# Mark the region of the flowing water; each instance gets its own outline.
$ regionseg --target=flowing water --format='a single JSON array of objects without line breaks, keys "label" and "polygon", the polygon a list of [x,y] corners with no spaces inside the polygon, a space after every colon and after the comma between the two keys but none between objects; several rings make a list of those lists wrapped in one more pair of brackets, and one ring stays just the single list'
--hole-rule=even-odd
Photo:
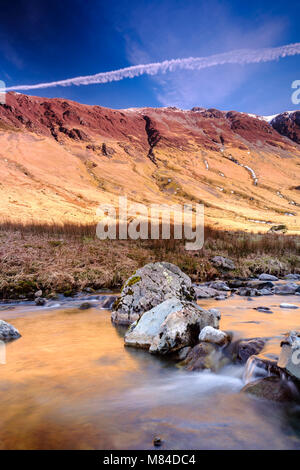
[{"label": "flowing water", "polygon": [[[110,312],[99,308],[95,301],[95,307],[88,310],[79,310],[76,302],[52,303],[51,308],[39,308],[29,304],[17,305],[12,309],[1,307],[0,317],[14,325],[22,333],[22,338],[7,345],[6,364],[0,364],[0,449],[151,449],[153,436],[160,436],[164,442],[164,449],[300,449],[300,408],[296,405],[282,405],[253,398],[240,392],[244,384],[244,366],[227,366],[217,374],[209,372],[188,372],[178,368],[170,361],[151,356],[148,352],[123,347],[125,328],[115,328],[110,321]],[[217,307],[222,312],[221,329],[233,331],[234,338],[270,337],[263,354],[271,358],[278,355],[280,340],[286,331],[300,328],[300,310],[279,309],[280,302],[299,304],[300,297],[259,297],[250,302],[245,298],[235,296],[224,301],[204,300],[198,303],[206,308]],[[252,308],[265,305],[272,309],[273,314],[261,313]]]}]

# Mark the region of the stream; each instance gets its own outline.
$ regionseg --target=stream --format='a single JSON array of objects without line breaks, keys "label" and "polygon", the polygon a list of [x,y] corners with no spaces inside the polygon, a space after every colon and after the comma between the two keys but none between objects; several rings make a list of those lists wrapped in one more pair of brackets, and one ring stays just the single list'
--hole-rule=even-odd
[{"label": "stream", "polygon": [[[155,357],[144,351],[124,347],[123,338],[126,328],[112,326],[110,319],[110,311],[102,309],[94,298],[94,306],[87,310],[79,310],[77,301],[53,301],[49,307],[37,307],[29,303],[1,305],[0,318],[14,325],[23,334],[21,338],[6,346],[6,364],[0,364],[0,449],[153,449],[153,437],[158,436],[163,440],[162,449],[300,449],[300,406],[295,404],[280,404],[258,399],[240,392],[244,384],[243,377],[245,366],[235,365],[226,366],[217,374],[209,372],[187,372],[165,358]],[[255,297],[251,302],[244,297],[234,296],[222,301],[210,299],[197,301],[204,308],[218,308],[222,315],[220,329],[233,332],[234,338],[270,337],[261,355],[271,358],[279,354],[280,342],[285,332],[300,329],[300,310],[283,309],[278,306],[283,302],[299,305],[300,296],[275,296]],[[253,310],[259,306],[268,306],[273,314]]]}]

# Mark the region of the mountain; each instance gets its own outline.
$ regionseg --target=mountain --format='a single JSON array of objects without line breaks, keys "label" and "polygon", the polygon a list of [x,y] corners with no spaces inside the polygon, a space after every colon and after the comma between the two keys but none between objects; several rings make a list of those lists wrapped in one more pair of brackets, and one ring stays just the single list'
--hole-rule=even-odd
[{"label": "mountain", "polygon": [[300,231],[300,139],[299,111],[277,115],[268,123],[264,118],[234,111],[225,112],[214,109],[194,108],[188,111],[175,108],[136,108],[121,110],[85,105],[62,99],[49,99],[13,93],[7,93],[6,104],[0,105],[0,191],[2,218],[26,221],[56,222],[69,221],[85,222],[96,220],[95,211],[100,202],[117,202],[118,195],[127,195],[131,201],[146,203],[177,203],[204,202],[206,209],[206,223],[220,228],[264,231],[277,224],[286,224],[290,231]]}]

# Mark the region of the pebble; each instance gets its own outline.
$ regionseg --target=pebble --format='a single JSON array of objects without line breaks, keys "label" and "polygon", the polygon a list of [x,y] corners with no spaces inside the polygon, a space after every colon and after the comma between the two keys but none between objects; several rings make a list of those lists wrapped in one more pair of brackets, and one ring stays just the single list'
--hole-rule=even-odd
[{"label": "pebble", "polygon": [[163,442],[161,438],[159,437],[155,437],[153,440],[153,444],[155,447],[159,447],[161,446]]}]

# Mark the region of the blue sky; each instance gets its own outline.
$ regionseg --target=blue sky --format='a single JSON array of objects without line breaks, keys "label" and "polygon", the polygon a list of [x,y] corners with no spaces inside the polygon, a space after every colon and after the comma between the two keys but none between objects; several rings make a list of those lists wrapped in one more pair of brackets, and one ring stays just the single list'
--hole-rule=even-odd
[{"label": "blue sky", "polygon": [[[242,48],[257,48],[278,46],[300,41],[299,32],[300,2],[285,0],[244,2],[240,1],[164,0],[122,0],[101,1],[67,0],[12,0],[1,7],[0,30],[0,78],[9,86],[52,81],[113,70],[133,65],[177,58],[207,56]],[[117,108],[148,106],[176,106],[186,109],[196,106],[213,107],[226,110],[234,109],[240,111],[261,114],[270,114],[298,108],[291,101],[291,83],[300,78],[300,55],[272,62],[246,65],[225,65],[197,71],[179,71],[151,76],[143,76],[100,85],[60,87],[28,91],[28,94],[50,97],[62,97],[85,103]]]}]

